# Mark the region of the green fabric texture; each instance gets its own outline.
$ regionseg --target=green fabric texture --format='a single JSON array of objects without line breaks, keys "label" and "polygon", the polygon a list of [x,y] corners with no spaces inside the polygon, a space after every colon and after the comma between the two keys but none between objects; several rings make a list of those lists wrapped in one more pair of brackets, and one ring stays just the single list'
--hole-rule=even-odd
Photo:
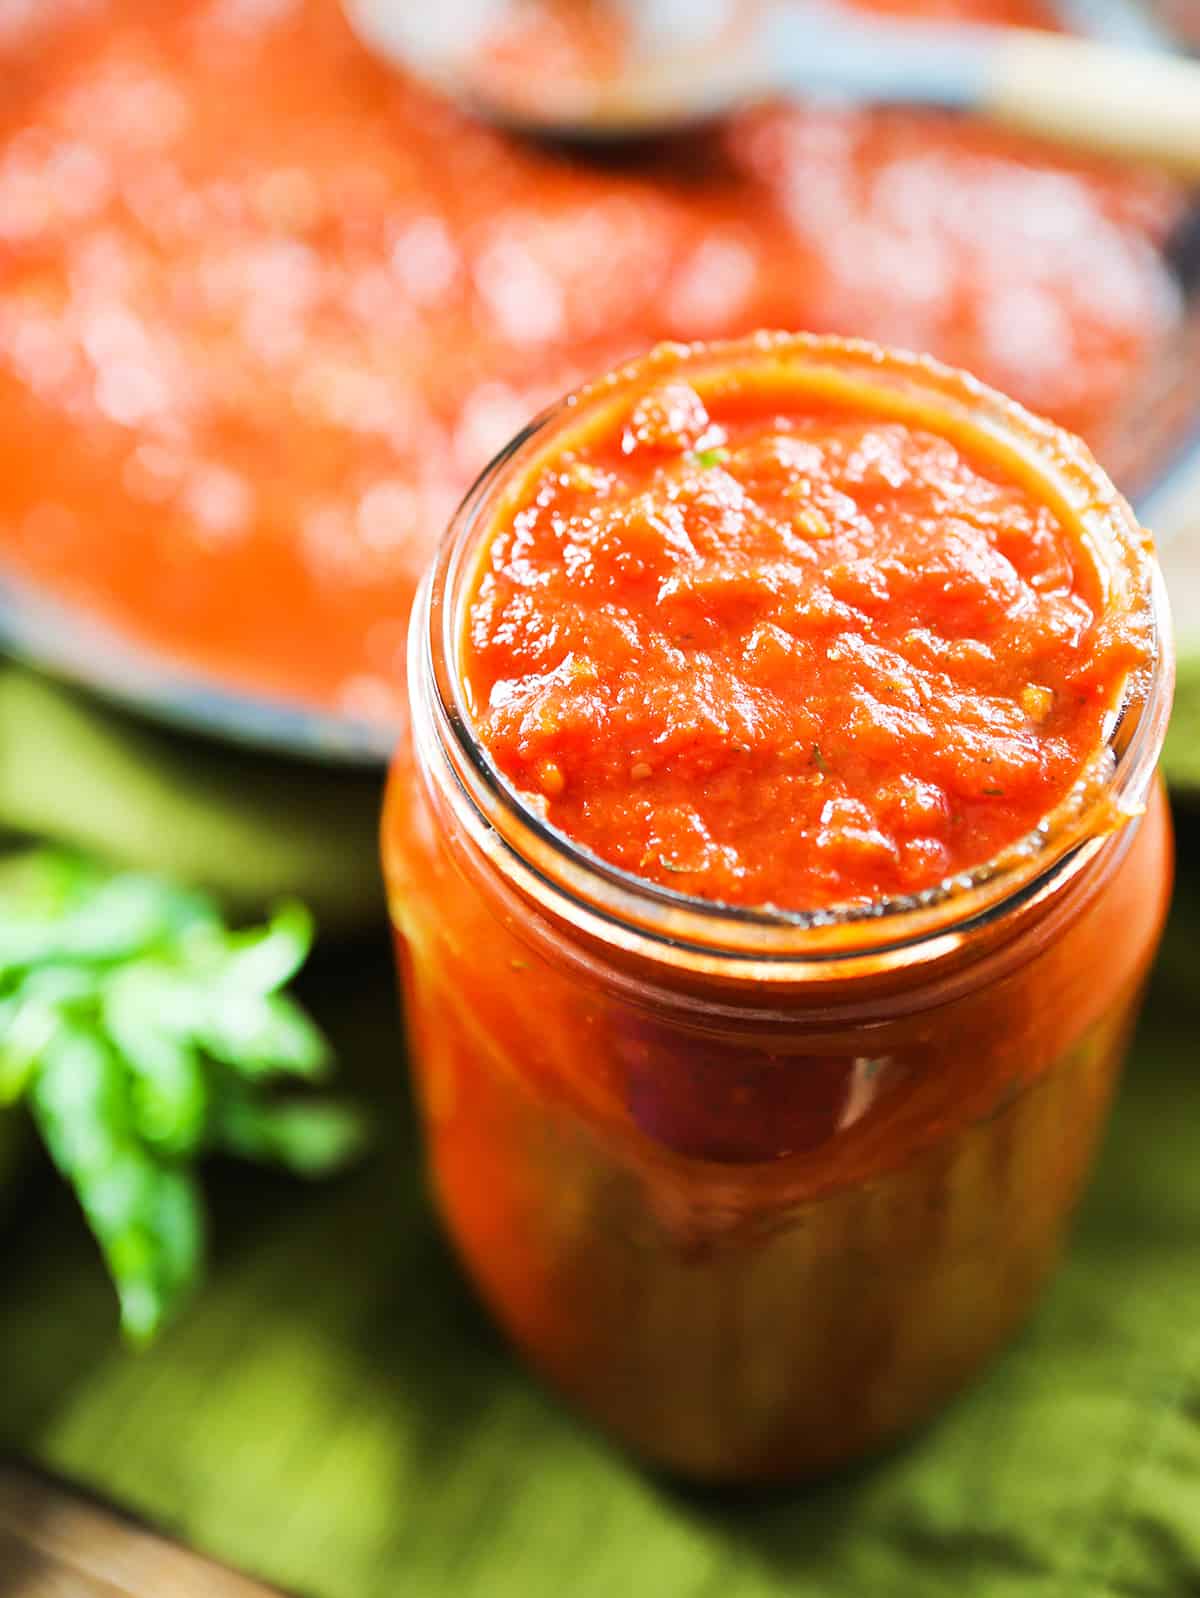
[{"label": "green fabric texture", "polygon": [[[111,1290],[71,1200],[42,1165],[30,1162],[0,1229],[0,1443],[141,1513],[203,1551],[311,1598],[772,1598],[1174,1598],[1200,1589],[1200,1076],[1196,1071],[1200,848],[1186,850],[1173,919],[1099,1169],[1064,1267],[1029,1327],[972,1392],[893,1454],[819,1487],[743,1498],[689,1491],[647,1474],[562,1408],[504,1348],[455,1269],[427,1200],[406,1084],[389,949],[379,926],[352,942],[329,940],[306,980],[304,997],[339,1045],[346,1085],[379,1105],[381,1151],[355,1175],[319,1188],[228,1165],[210,1170],[215,1262],[203,1295],[149,1354],[132,1355],[118,1343]],[[363,929],[380,918],[374,842],[377,784],[187,742],[138,725],[16,671],[0,674],[0,828],[41,833],[196,878],[249,909],[287,889],[308,895],[333,930]],[[1171,773],[1200,772],[1200,671],[1173,734]]]},{"label": "green fabric texture", "polygon": [[25,1133],[23,1119],[15,1112],[0,1109],[0,1215],[5,1210],[9,1197],[9,1182],[17,1168],[25,1148]]},{"label": "green fabric texture", "polygon": [[1172,718],[1164,751],[1162,765],[1173,790],[1200,793],[1200,634],[1182,631],[1177,641],[1178,653],[1176,696]]},{"label": "green fabric texture", "polygon": [[377,831],[382,779],[377,773],[335,769],[248,753],[164,730],[94,703],[17,666],[0,664],[0,831],[30,835],[89,851],[116,862],[160,871],[215,893],[235,909],[254,912],[282,896],[300,896],[311,906],[323,931],[337,934],[378,923],[385,912],[378,865]]}]

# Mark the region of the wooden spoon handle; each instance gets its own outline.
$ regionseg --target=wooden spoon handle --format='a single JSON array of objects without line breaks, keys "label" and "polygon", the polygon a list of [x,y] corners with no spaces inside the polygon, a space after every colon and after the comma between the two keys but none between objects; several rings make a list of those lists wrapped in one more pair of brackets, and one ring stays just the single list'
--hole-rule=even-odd
[{"label": "wooden spoon handle", "polygon": [[1146,51],[1135,52],[1102,43],[1016,28],[997,41],[990,62],[980,111],[1004,125],[1090,152],[1148,162],[1190,179],[1200,179],[1200,61]]}]

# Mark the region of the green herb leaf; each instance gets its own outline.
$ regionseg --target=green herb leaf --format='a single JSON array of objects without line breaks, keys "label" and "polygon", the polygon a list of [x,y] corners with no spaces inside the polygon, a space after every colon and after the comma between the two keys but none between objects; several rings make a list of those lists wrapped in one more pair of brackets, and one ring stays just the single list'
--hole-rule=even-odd
[{"label": "green herb leaf", "polygon": [[209,1148],[280,1163],[304,1175],[321,1175],[360,1152],[367,1131],[361,1114],[338,1102],[272,1098],[268,1088],[278,1078],[317,1079],[331,1068],[329,1045],[297,1003],[281,991],[305,960],[313,937],[312,919],[300,905],[283,905],[265,927],[231,932],[207,897],[150,875],[110,872],[91,862],[51,851],[35,851],[0,862],[0,1107],[25,1099],[52,1160],[74,1189],[118,1290],[123,1331],[138,1344],[154,1336],[193,1289],[204,1269],[204,1212],[191,1162]]},{"label": "green herb leaf", "polygon": [[697,452],[695,458],[698,465],[703,468],[710,469],[729,460],[729,450],[723,446],[717,446]]},{"label": "green herb leaf", "polygon": [[316,1177],[339,1168],[363,1151],[370,1137],[362,1112],[352,1106],[333,1101],[311,1102],[296,1100],[265,1103],[235,1090],[217,1107],[213,1119],[214,1146],[233,1155],[279,1164],[301,1176]]}]

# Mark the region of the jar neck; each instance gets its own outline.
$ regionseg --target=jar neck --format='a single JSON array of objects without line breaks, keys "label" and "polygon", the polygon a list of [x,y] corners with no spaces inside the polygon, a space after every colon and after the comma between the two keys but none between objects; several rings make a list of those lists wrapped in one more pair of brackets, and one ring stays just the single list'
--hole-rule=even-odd
[{"label": "jar neck", "polygon": [[850,1008],[859,1023],[935,1006],[1031,958],[1084,910],[1120,865],[1135,838],[1152,783],[1171,695],[1170,661],[1159,658],[1132,752],[1128,751],[1074,833],[1026,860],[1024,868],[924,906],[813,926],[782,925],[749,914],[731,919],[716,906],[664,907],[651,884],[614,885],[604,868],[565,840],[546,839],[491,767],[485,753],[440,694],[430,638],[434,588],[430,577],[420,593],[410,641],[409,675],[415,764],[460,865],[502,919],[553,963],[573,965],[589,979],[643,1001],[694,1009],[709,1021],[723,1009],[743,1024],[757,1016],[767,1026],[802,999],[809,1019],[837,1024]]},{"label": "jar neck", "polygon": [[[526,430],[482,475],[460,510],[419,595],[410,633],[409,680],[418,763],[484,879],[507,896],[512,911],[552,928],[560,946],[678,992],[727,993],[739,1004],[797,987],[816,999],[868,984],[882,992],[917,986],[926,975],[980,958],[1056,914],[1056,907],[1088,886],[1128,844],[1129,824],[1145,806],[1166,727],[1174,682],[1169,620],[1163,579],[1131,512],[1081,445],[963,376],[912,357],[892,356],[883,371],[868,346],[782,335],[701,352],[664,350],[570,399]],[[518,486],[548,466],[593,408],[626,404],[649,368],[677,363],[701,373],[737,361],[795,363],[823,396],[919,421],[937,413],[953,436],[974,439],[1033,482],[1096,555],[1101,583],[1115,612],[1149,619],[1150,660],[1127,680],[1105,745],[1096,751],[1073,791],[1035,832],[968,874],[908,899],[810,912],[745,908],[701,901],[623,872],[558,832],[503,778],[477,736],[461,678],[459,654],[474,571],[490,529]]]}]

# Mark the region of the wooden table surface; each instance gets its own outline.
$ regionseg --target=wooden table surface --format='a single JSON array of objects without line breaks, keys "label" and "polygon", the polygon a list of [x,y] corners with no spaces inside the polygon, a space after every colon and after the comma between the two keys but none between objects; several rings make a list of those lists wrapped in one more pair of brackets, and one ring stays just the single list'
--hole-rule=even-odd
[{"label": "wooden table surface", "polygon": [[203,1560],[107,1509],[17,1465],[0,1463],[0,1598],[280,1598],[271,1589]]}]

